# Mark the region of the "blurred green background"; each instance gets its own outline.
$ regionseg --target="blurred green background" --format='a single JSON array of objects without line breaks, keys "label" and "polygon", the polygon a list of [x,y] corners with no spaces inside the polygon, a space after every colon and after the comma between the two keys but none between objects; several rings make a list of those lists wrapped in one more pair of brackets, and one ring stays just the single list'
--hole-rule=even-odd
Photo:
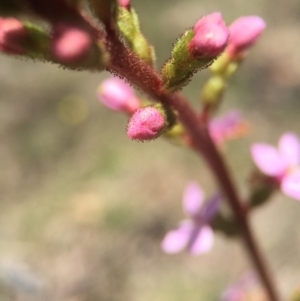
[{"label": "blurred green background", "polygon": [[[132,142],[126,136],[126,117],[110,111],[100,105],[95,96],[96,87],[108,74],[97,74],[70,72],[53,65],[21,60],[1,55],[0,60],[0,289],[0,301],[54,300],[69,301],[146,301],[217,300],[224,289],[251,268],[240,244],[218,235],[213,251],[208,254],[197,257],[182,254],[171,256],[165,255],[160,249],[161,238],[182,219],[181,196],[185,186],[190,180],[196,180],[204,187],[207,195],[214,191],[214,183],[205,165],[193,154],[162,139],[149,143]],[[300,1],[260,0],[247,1],[229,0],[182,1],[134,0],[133,4],[139,12],[144,32],[156,48],[159,67],[168,57],[173,43],[183,30],[193,25],[198,18],[213,11],[221,11],[228,24],[241,15],[259,14],[267,21],[267,30],[231,82],[221,112],[233,107],[244,111],[245,118],[253,125],[251,135],[230,143],[226,149],[230,166],[242,192],[246,193],[246,183],[249,171],[253,166],[249,154],[249,146],[255,141],[275,142],[284,131],[294,131],[300,135],[299,111],[300,105]],[[263,250],[267,253],[274,273],[281,290],[286,297],[299,282],[300,251],[299,204],[277,193],[271,203],[254,213],[253,225]],[[196,75],[184,92],[197,105],[199,89],[208,75],[207,70]]]}]

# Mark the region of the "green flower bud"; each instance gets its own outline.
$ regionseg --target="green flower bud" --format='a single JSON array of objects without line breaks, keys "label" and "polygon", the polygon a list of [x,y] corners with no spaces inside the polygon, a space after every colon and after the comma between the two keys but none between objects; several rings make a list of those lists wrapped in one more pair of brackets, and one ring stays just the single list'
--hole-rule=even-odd
[{"label": "green flower bud", "polygon": [[219,103],[221,99],[226,88],[226,83],[224,79],[220,76],[212,76],[206,83],[203,87],[201,94],[201,97],[203,104],[208,105],[211,107],[215,108]]},{"label": "green flower bud", "polygon": [[128,45],[132,50],[134,52],[142,59],[148,63],[149,65],[153,65],[155,61],[155,56],[154,49],[149,43],[140,30],[140,26],[138,16],[135,10],[132,7],[129,11],[127,8],[120,7],[119,9],[118,26],[121,32],[125,38]]}]

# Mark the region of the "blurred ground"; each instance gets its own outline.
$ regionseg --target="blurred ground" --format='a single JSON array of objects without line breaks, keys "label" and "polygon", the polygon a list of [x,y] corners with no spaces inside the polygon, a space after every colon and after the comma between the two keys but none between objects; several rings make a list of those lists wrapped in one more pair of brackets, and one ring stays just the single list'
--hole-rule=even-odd
[{"label": "blurred ground", "polygon": [[[24,61],[0,55],[0,200],[0,301],[46,300],[77,301],[142,301],[217,300],[223,290],[250,268],[239,242],[218,237],[213,252],[196,258],[183,254],[170,257],[162,253],[159,246],[165,232],[175,226],[183,217],[181,209],[181,194],[188,181],[197,180],[209,194],[214,190],[210,174],[196,156],[161,139],[150,143],[129,142],[125,134],[126,118],[109,111],[97,102],[95,92],[98,84],[107,74],[72,73],[55,66]],[[300,135],[298,114],[300,107],[300,47],[299,30],[300,2],[296,0],[212,1],[147,1],[135,0],[134,4],[140,14],[144,31],[156,48],[159,66],[167,59],[173,42],[185,28],[192,26],[199,17],[213,11],[221,11],[228,22],[242,15],[258,14],[267,20],[268,29],[230,85],[222,110],[235,107],[245,111],[246,118],[253,124],[251,136],[231,143],[226,151],[233,171],[244,193],[248,171],[252,166],[248,150],[251,143],[258,140],[274,143],[283,132],[291,129]],[[272,267],[282,291],[287,295],[300,280],[299,273],[300,229],[296,226],[300,212],[299,204],[278,194],[269,205],[254,214],[253,225],[264,249],[269,256]],[[207,72],[203,72],[195,77],[185,92],[196,104],[200,83],[204,81]]]}]

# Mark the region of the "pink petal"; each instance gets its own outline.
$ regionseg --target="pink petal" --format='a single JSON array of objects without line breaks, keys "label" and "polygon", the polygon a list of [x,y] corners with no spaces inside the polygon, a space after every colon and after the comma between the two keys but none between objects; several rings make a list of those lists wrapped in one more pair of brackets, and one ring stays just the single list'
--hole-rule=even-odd
[{"label": "pink petal", "polygon": [[180,223],[180,224],[176,230],[173,230],[167,233],[163,240],[161,244],[161,247],[165,253],[174,254],[179,252],[183,250],[186,246],[193,229],[193,225],[195,225],[189,220],[185,220]]},{"label": "pink petal", "polygon": [[[196,255],[204,253],[210,251],[213,245],[214,239],[214,235],[212,229],[208,226],[205,225],[198,229],[195,228],[195,230],[198,230],[197,236],[191,241],[188,242],[187,250],[193,255]],[[189,238],[192,239],[192,237]]]},{"label": "pink petal", "polygon": [[281,188],[282,192],[288,196],[297,200],[300,201],[300,169],[298,169],[290,173],[284,177],[281,183]]},{"label": "pink petal", "polygon": [[233,110],[228,112],[224,115],[216,118],[212,120],[211,121],[209,125],[209,130],[212,137],[216,143],[220,143],[224,141],[230,133],[234,132],[243,121],[240,112],[236,111],[237,110]]},{"label": "pink petal", "polygon": [[261,171],[265,174],[271,176],[280,176],[286,171],[287,167],[285,160],[276,148],[268,144],[262,143],[255,143],[251,148],[251,152],[252,158],[254,162]]},{"label": "pink petal", "polygon": [[287,133],[283,135],[282,135],[279,141],[279,150],[282,155],[285,159],[288,165],[290,166],[294,166],[299,164],[300,162],[300,141],[298,137],[293,133]]},{"label": "pink petal", "polygon": [[199,214],[201,210],[203,203],[204,197],[204,193],[200,186],[195,182],[191,182],[186,188],[184,193],[183,200],[183,209],[188,216],[193,217]]},{"label": "pink petal", "polygon": [[201,215],[199,217],[205,222],[209,223],[214,216],[215,216],[219,209],[221,202],[221,197],[220,193],[216,193],[215,195],[211,197],[207,203],[206,203]]}]

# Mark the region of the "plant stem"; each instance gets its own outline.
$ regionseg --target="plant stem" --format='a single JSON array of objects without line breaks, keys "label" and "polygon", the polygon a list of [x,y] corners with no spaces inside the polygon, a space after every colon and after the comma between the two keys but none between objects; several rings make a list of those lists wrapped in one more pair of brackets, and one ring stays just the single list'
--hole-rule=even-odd
[{"label": "plant stem", "polygon": [[248,220],[248,216],[245,211],[232,179],[229,171],[221,155],[216,148],[206,129],[200,121],[198,115],[192,108],[187,100],[179,93],[169,93],[162,90],[162,83],[160,75],[151,67],[141,60],[121,43],[116,36],[108,36],[108,45],[110,49],[111,59],[110,65],[107,69],[112,73],[126,79],[131,83],[157,101],[169,106],[177,112],[179,119],[190,135],[192,139],[194,148],[198,154],[205,158],[213,173],[215,178],[222,190],[240,228],[243,241],[247,252],[264,286],[270,301],[280,301],[279,295],[276,291],[271,275],[268,270],[266,263],[257,244]]},{"label": "plant stem", "polygon": [[209,150],[207,159],[214,173],[214,174],[227,197],[228,203],[235,215],[236,221],[238,222],[244,243],[250,259],[255,267],[259,276],[260,276],[261,280],[264,285],[270,301],[279,301],[280,299],[263,255],[260,250],[250,225],[249,220],[249,215],[242,204],[233,183],[228,170],[222,157],[218,152],[214,144],[210,138],[206,145],[208,146]]}]

